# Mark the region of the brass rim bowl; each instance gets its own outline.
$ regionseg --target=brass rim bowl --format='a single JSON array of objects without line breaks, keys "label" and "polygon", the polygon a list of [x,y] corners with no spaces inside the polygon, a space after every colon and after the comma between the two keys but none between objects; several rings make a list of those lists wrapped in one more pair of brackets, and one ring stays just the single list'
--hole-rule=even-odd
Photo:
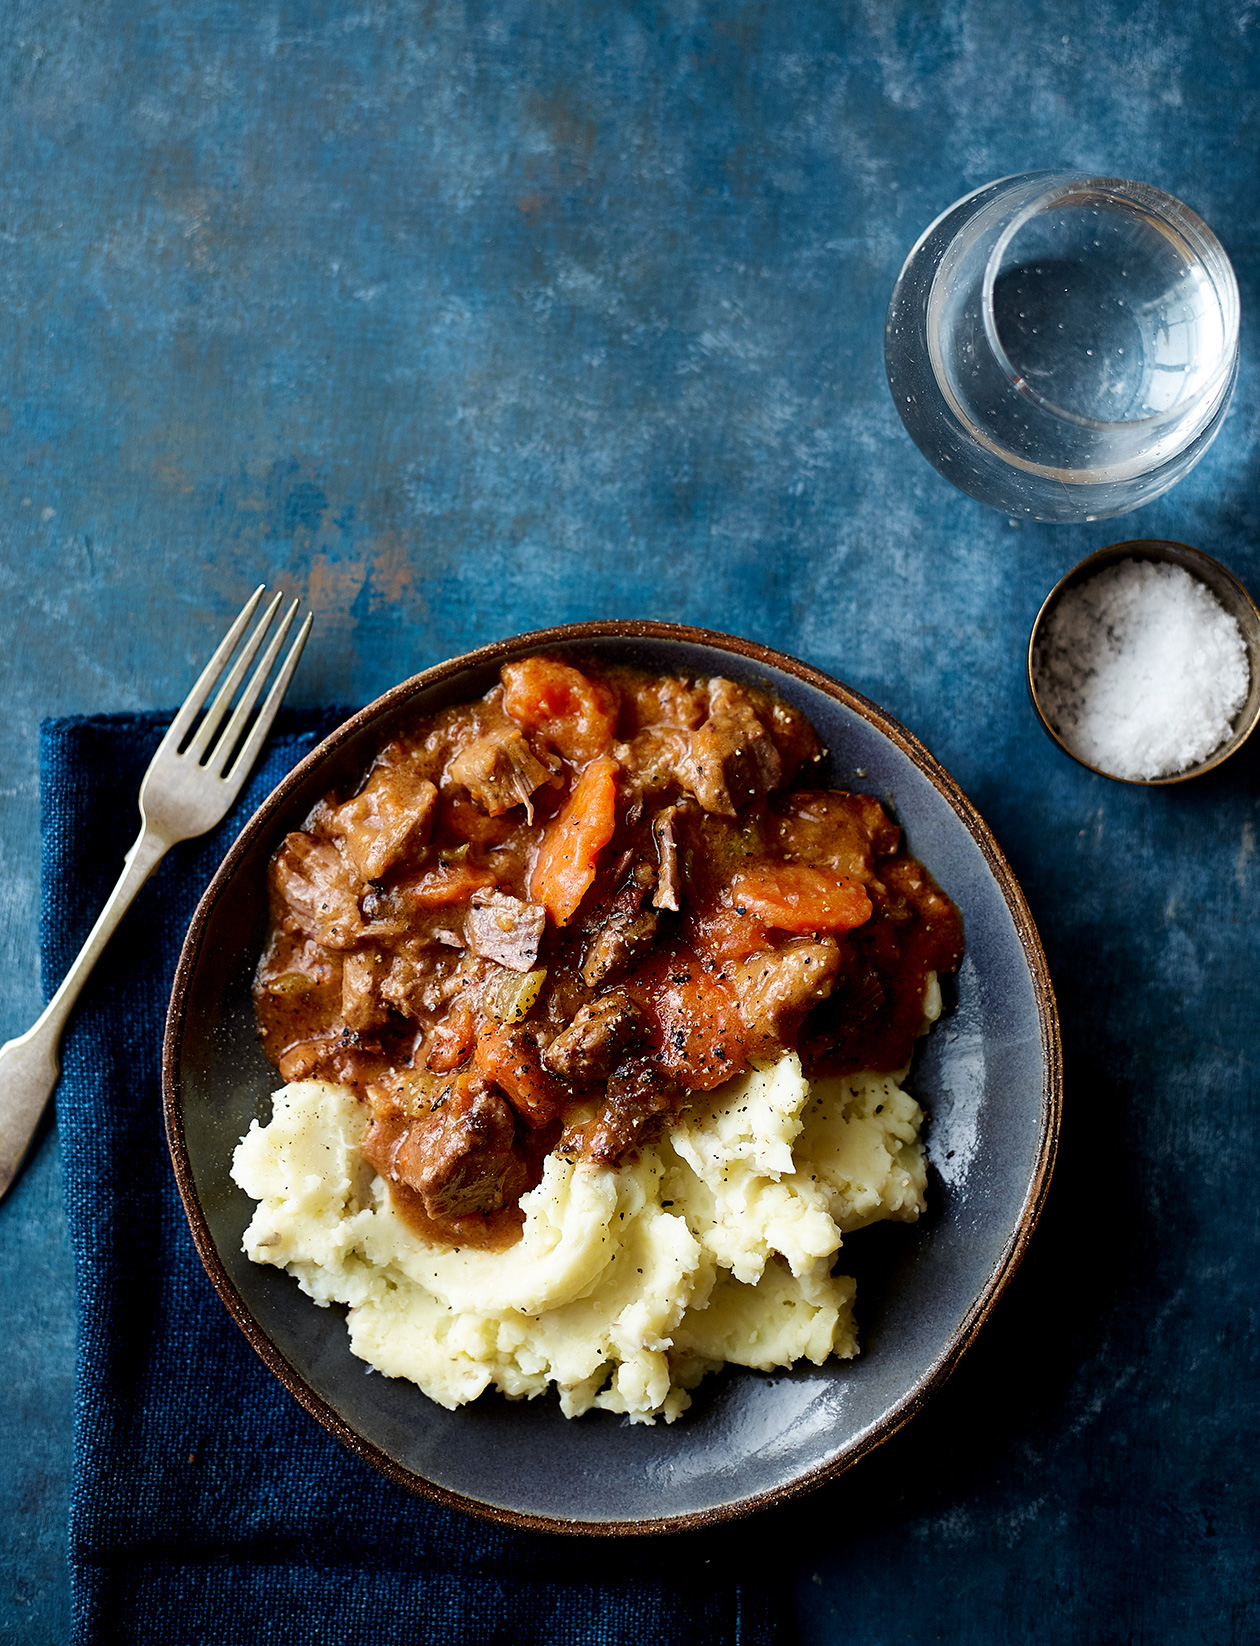
[{"label": "brass rim bowl", "polygon": [[[424,671],[351,718],[288,773],[234,841],[193,916],[173,987],[163,1053],[164,1108],[172,1162],[198,1253],[221,1298],[262,1360],[308,1411],[347,1447],[401,1485],[443,1504],[521,1528],[604,1535],[668,1532],[715,1523],[788,1499],[835,1476],[903,1425],[944,1381],[996,1304],[1023,1254],[1049,1187],[1061,1109],[1060,1039],[1053,989],[1028,904],[990,832],[946,772],[909,733],[873,704],[809,665],[751,642],[674,624],[628,621],[568,625],[503,641]],[[342,1308],[318,1308],[286,1273],[249,1263],[240,1244],[254,1205],[230,1179],[231,1152],[254,1118],[265,1119],[278,1077],[262,1056],[249,989],[266,931],[266,868],[273,849],[331,786],[358,781],[379,745],[406,721],[485,693],[506,661],[540,651],[704,676],[720,673],[764,686],[809,715],[829,752],[820,783],[857,786],[894,806],[910,845],[962,909],[968,950],[943,1019],[919,1047],[909,1085],[928,1111],[929,1214],[916,1225],[883,1225],[846,1241],[840,1263],[858,1279],[859,1358],[767,1374],[730,1368],[704,1381],[678,1423],[636,1426],[602,1411],[566,1421],[553,1395],[512,1403],[491,1392],[451,1413],[404,1380],[372,1375],[350,1353]]]},{"label": "brass rim bowl", "polygon": [[[1062,751],[1085,769],[1112,780],[1136,786],[1166,786],[1183,782],[1214,769],[1242,747],[1260,719],[1260,612],[1245,587],[1224,565],[1192,546],[1174,540],[1138,539],[1108,545],[1087,557],[1069,571],[1049,592],[1032,626],[1026,657],[1026,683],[1032,707],[1043,729]],[[1043,708],[1038,689],[1037,653],[1044,625],[1064,594],[1108,567],[1129,559],[1178,565],[1210,589],[1227,613],[1237,620],[1251,667],[1249,691],[1228,738],[1203,761],[1171,775],[1152,778],[1129,778],[1093,765],[1073,750],[1056,731]]]}]

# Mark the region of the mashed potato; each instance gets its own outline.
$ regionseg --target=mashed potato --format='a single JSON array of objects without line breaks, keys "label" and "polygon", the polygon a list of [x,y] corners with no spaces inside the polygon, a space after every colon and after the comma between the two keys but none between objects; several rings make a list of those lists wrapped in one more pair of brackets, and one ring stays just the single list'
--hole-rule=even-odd
[{"label": "mashed potato", "polygon": [[[678,1418],[703,1375],[727,1362],[763,1370],[856,1355],[852,1279],[831,1273],[843,1236],[879,1219],[915,1220],[923,1209],[925,1181],[920,1109],[894,1075],[868,1073],[807,1083],[795,1053],[770,1068],[748,1073],[699,1098],[663,1140],[615,1170],[548,1156],[542,1181],[520,1200],[526,1219],[520,1242],[502,1253],[427,1245],[396,1215],[385,1184],[359,1154],[365,1111],[351,1090],[323,1081],[297,1081],[276,1092],[270,1124],[253,1123],[234,1156],[234,1181],[259,1203],[243,1240],[249,1258],[288,1270],[317,1304],[345,1303],[352,1351],[385,1375],[408,1378],[439,1404],[454,1409],[492,1386],[511,1398],[536,1397],[553,1384],[568,1417],[601,1407],[640,1422]],[[940,1008],[931,989],[928,1015]]]}]

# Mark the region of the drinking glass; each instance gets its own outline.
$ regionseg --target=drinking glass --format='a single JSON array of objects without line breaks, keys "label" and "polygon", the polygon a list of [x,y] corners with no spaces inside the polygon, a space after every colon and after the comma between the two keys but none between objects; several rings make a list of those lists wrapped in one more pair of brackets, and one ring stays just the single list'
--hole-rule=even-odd
[{"label": "drinking glass", "polygon": [[961,490],[1011,515],[1063,522],[1093,520],[1125,513],[1162,494],[1194,466],[1215,437],[1229,405],[1237,372],[1239,309],[1237,281],[1227,255],[1207,225],[1179,201],[1143,183],[1046,169],[997,180],[958,200],[923,233],[902,269],[889,307],[884,353],[890,389],[906,428],[925,456]]}]

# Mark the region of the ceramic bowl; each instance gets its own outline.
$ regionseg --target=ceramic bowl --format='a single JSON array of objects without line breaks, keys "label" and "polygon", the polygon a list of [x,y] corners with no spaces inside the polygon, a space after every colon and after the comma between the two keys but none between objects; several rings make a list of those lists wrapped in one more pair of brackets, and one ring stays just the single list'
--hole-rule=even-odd
[{"label": "ceramic bowl", "polygon": [[[1045,733],[1072,759],[1093,773],[1136,786],[1164,786],[1180,783],[1211,771],[1240,749],[1260,721],[1260,612],[1244,586],[1224,565],[1192,546],[1173,540],[1126,540],[1097,550],[1073,567],[1050,591],[1035,619],[1028,643],[1025,668],[1026,684],[1033,709]],[[1236,620],[1246,649],[1250,672],[1249,693],[1235,718],[1230,734],[1209,756],[1179,772],[1156,778],[1129,778],[1092,765],[1073,750],[1058,733],[1047,715],[1041,697],[1039,655],[1046,624],[1064,595],[1102,571],[1129,558],[1179,566],[1210,589],[1226,612]]]},{"label": "ceramic bowl", "polygon": [[[196,911],[175,978],[164,1051],[165,1113],[174,1168],[199,1253],[219,1293],[256,1351],[305,1408],[347,1446],[401,1484],[447,1505],[520,1527],[592,1534],[674,1531],[739,1515],[805,1491],[838,1474],[905,1423],[944,1381],[996,1303],[1025,1249],[1048,1187],[1060,1116],[1060,1053],[1055,1001],[1038,936],[1021,890],[986,826],[947,774],[909,733],[870,702],[810,666],[746,640],[650,621],[577,624],[514,638],[442,664],[406,681],[341,726],[277,787],[237,838]],[[768,1375],[728,1367],[697,1390],[692,1407],[675,1425],[636,1426],[608,1413],[564,1420],[553,1397],[514,1403],[492,1394],[450,1413],[407,1382],[370,1374],[349,1351],[342,1310],[314,1306],[287,1274],[248,1262],[240,1243],[254,1206],[228,1175],[234,1147],[255,1117],[266,1122],[278,1077],[261,1055],[249,985],[267,928],[266,863],[274,848],[329,788],[356,780],[377,748],[406,721],[486,692],[506,660],[561,647],[570,655],[676,673],[722,674],[767,688],[808,715],[830,752],[820,783],[876,794],[904,827],[908,844],[962,909],[967,956],[948,992],[947,1014],[920,1046],[909,1086],[929,1113],[930,1212],[917,1226],[876,1226],[846,1240],[840,1267],[858,1277],[859,1359]]]}]

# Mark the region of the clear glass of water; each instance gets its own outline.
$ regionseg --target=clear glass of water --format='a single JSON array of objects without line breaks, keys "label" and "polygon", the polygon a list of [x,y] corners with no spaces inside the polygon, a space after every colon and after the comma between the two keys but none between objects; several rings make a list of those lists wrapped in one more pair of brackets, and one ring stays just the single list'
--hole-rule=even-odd
[{"label": "clear glass of water", "polygon": [[885,337],[886,367],[894,401],[912,438],[932,463],[961,490],[1010,514],[1064,523],[1120,515],[1162,494],[1194,466],[1215,436],[1228,408],[1238,368],[1239,290],[1229,259],[1208,226],[1174,198],[1139,182],[1045,170],[998,180],[959,200],[923,233],[903,267],[890,304]]}]

